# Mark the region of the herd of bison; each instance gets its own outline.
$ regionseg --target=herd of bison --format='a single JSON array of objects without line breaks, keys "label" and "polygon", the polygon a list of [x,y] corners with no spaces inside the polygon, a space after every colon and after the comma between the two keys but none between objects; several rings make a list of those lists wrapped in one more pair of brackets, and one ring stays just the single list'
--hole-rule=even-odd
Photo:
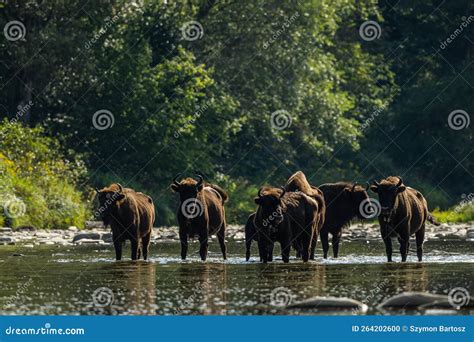
[{"label": "herd of bison", "polygon": [[[426,200],[420,192],[405,185],[400,177],[391,176],[364,186],[347,182],[327,183],[318,187],[310,185],[303,172],[299,171],[290,177],[284,186],[278,188],[272,187],[261,188],[254,200],[257,207],[255,212],[249,216],[245,229],[246,260],[250,259],[250,249],[252,241],[257,241],[260,259],[264,263],[272,261],[275,241],[280,243],[283,262],[289,262],[291,248],[295,249],[297,256],[305,262],[314,258],[318,236],[322,237],[323,257],[327,259],[329,247],[328,237],[330,232],[332,239],[333,256],[337,257],[343,227],[349,224],[355,218],[364,219],[378,215],[381,235],[384,242],[388,261],[392,261],[392,237],[398,237],[402,262],[406,262],[410,241],[410,236],[415,235],[418,261],[422,260],[425,225],[426,221],[439,225],[429,213]],[[182,260],[186,259],[188,248],[188,238],[197,236],[200,243],[200,256],[203,261],[207,258],[209,236],[216,234],[224,260],[227,254],[225,239],[226,224],[224,207],[229,197],[219,185],[204,182],[202,175],[197,175],[197,180],[190,178],[179,179],[180,173],[173,179],[171,190],[179,194],[181,203],[177,213]],[[123,243],[129,239],[131,243],[131,260],[147,259],[155,213],[152,197],[114,183],[102,189],[96,189],[99,205],[98,213],[106,226],[110,225],[117,260],[121,260]],[[378,194],[378,201],[369,199],[368,189]]]}]

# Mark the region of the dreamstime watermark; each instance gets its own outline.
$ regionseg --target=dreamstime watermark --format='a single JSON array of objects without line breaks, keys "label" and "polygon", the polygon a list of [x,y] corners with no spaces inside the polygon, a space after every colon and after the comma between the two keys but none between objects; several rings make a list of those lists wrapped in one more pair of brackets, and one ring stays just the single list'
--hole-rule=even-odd
[{"label": "dreamstime watermark", "polygon": [[107,210],[110,205],[111,205],[119,198],[120,194],[121,193],[115,192],[112,195],[106,199],[104,203],[100,205],[98,209],[94,212],[94,217],[98,218],[102,217],[104,213],[106,213]]},{"label": "dreamstime watermark", "polygon": [[104,109],[102,109],[97,111],[93,114],[92,121],[94,128],[95,128],[99,130],[105,130],[114,126],[115,120],[113,113],[108,110]]},{"label": "dreamstime watermark", "polygon": [[189,41],[194,41],[202,38],[204,34],[204,30],[202,24],[197,21],[189,21],[185,23],[184,23],[181,28],[182,39]]},{"label": "dreamstime watermark", "polygon": [[372,41],[380,38],[382,31],[380,25],[375,21],[370,20],[363,22],[359,28],[359,34],[362,39],[366,41]]},{"label": "dreamstime watermark", "polygon": [[108,306],[112,304],[114,300],[114,294],[112,290],[110,288],[106,287],[100,287],[96,289],[95,289],[92,295],[92,299],[95,306],[102,307]]},{"label": "dreamstime watermark", "polygon": [[449,214],[447,218],[448,220],[452,219],[455,215],[456,214],[461,213],[463,209],[472,204],[473,204],[474,198],[474,193],[471,193],[467,194],[463,194],[461,195],[461,199],[462,199],[459,204],[454,207],[453,212]]},{"label": "dreamstime watermark", "polygon": [[269,301],[270,305],[278,307],[283,307],[287,306],[291,304],[295,297],[291,289],[284,287],[277,287],[272,290],[269,296]]},{"label": "dreamstime watermark", "polygon": [[467,28],[472,21],[474,21],[474,16],[470,15],[469,17],[462,22],[456,30],[454,30],[452,34],[445,40],[440,44],[440,48],[444,50],[447,46],[451,43],[463,32],[465,28]]},{"label": "dreamstime watermark", "polygon": [[23,294],[33,282],[33,279],[31,278],[30,277],[27,281],[20,286],[18,288],[14,295],[11,296],[7,298],[7,300],[4,306],[5,307],[12,305],[17,304],[21,301],[21,297]]},{"label": "dreamstime watermark", "polygon": [[113,18],[107,17],[105,18],[105,22],[104,24],[94,36],[88,41],[84,44],[84,48],[87,50],[91,48],[110,28],[111,27],[121,18],[118,14],[111,17]]},{"label": "dreamstime watermark", "polygon": [[197,107],[196,111],[193,114],[192,118],[186,122],[186,125],[174,131],[173,135],[175,139],[176,139],[180,138],[187,127],[194,125],[195,122],[208,110],[210,106],[210,102],[206,102],[203,106]]},{"label": "dreamstime watermark", "polygon": [[363,131],[368,128],[373,121],[384,111],[385,111],[386,107],[385,105],[381,105],[381,106],[374,109],[371,114],[364,122],[359,128],[360,131]]},{"label": "dreamstime watermark", "polygon": [[13,20],[15,21],[9,21],[4,27],[4,35],[6,39],[13,42],[22,39],[24,39],[26,35],[26,29],[24,25],[21,21]]},{"label": "dreamstime watermark", "polygon": [[448,115],[448,125],[451,129],[456,130],[461,130],[466,128],[469,127],[470,122],[470,118],[469,114],[465,111],[461,109],[457,109],[453,111]]},{"label": "dreamstime watermark", "polygon": [[292,123],[292,119],[290,113],[287,111],[282,109],[276,111],[271,114],[271,127],[276,130],[283,130],[290,127]]},{"label": "dreamstime watermark", "polygon": [[457,287],[452,289],[451,289],[448,294],[448,300],[451,306],[458,309],[468,304],[470,300],[470,295],[467,289],[462,287]]},{"label": "dreamstime watermark", "polygon": [[373,218],[379,215],[381,211],[381,207],[380,203],[377,199],[371,198],[366,198],[360,203],[359,207],[359,211],[362,217],[369,219]]},{"label": "dreamstime watermark", "polygon": [[197,297],[205,292],[207,292],[210,286],[208,282],[201,282],[203,283],[196,284],[191,295],[182,302],[179,306],[174,308],[174,315],[179,315],[187,308],[194,306],[197,300]]},{"label": "dreamstime watermark", "polygon": [[262,225],[265,227],[266,227],[272,223],[272,221],[276,219],[276,218],[280,218],[283,216],[284,212],[285,211],[281,208],[278,208],[278,209],[270,214],[267,218],[262,221]]},{"label": "dreamstime watermark", "polygon": [[181,212],[186,218],[191,219],[195,218],[202,215],[203,214],[203,210],[204,208],[202,203],[199,199],[195,198],[189,198],[182,202],[181,207]]},{"label": "dreamstime watermark", "polygon": [[[381,281],[376,283],[375,285],[370,291],[363,301],[365,303],[369,303],[373,301],[375,297],[383,291],[390,283],[389,279],[385,279]],[[351,311],[355,314],[360,311],[360,308],[355,308]]]},{"label": "dreamstime watermark", "polygon": [[272,36],[268,40],[263,43],[263,48],[266,49],[277,40],[280,36],[284,34],[289,27],[293,24],[300,15],[299,12],[297,12],[294,14],[283,23],[279,29],[273,32],[272,31]]},{"label": "dreamstime watermark", "polygon": [[26,204],[21,199],[16,197],[14,197],[7,199],[3,204],[3,208],[5,216],[11,219],[13,219],[21,217],[26,213]]},{"label": "dreamstime watermark", "polygon": [[44,323],[44,327],[36,328],[17,328],[10,326],[5,329],[5,334],[8,335],[85,335],[85,329],[81,328],[52,328],[51,323]]}]

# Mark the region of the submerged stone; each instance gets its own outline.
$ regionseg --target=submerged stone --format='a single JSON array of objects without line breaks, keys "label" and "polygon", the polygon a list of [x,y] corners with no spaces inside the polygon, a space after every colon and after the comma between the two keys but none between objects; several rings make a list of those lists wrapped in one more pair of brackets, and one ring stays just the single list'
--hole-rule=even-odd
[{"label": "submerged stone", "polygon": [[91,240],[100,240],[101,237],[99,233],[80,233],[75,235],[72,242],[77,242],[84,239]]},{"label": "submerged stone", "polygon": [[431,305],[435,303],[444,303],[448,302],[448,296],[421,292],[404,292],[394,296],[381,303],[378,307],[382,308],[406,309],[421,308],[419,307]]},{"label": "submerged stone", "polygon": [[357,300],[345,297],[325,297],[315,296],[299,302],[297,302],[287,306],[288,309],[298,308],[299,309],[307,309],[330,310],[356,310],[366,312],[368,308],[368,306]]}]

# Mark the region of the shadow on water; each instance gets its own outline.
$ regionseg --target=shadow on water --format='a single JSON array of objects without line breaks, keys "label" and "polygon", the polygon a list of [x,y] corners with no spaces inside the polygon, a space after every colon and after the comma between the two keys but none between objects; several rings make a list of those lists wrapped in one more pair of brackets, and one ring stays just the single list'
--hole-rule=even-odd
[{"label": "shadow on water", "polygon": [[[39,314],[172,315],[295,314],[328,314],[328,312],[313,312],[285,309],[285,305],[316,296],[348,297],[361,301],[369,306],[368,314],[394,314],[377,310],[377,305],[391,296],[406,291],[417,291],[446,294],[455,287],[462,287],[473,293],[473,270],[474,258],[470,242],[430,244],[424,263],[413,262],[416,257],[411,256],[408,263],[385,263],[382,243],[368,246],[364,243],[345,243],[342,258],[325,260],[318,258],[316,262],[304,263],[293,258],[289,264],[284,264],[278,257],[274,263],[260,264],[254,257],[251,262],[244,262],[241,243],[229,243],[229,260],[223,261],[217,250],[211,251],[208,262],[201,262],[196,255],[183,262],[178,255],[179,246],[173,243],[153,246],[151,262],[114,261],[112,248],[92,246],[72,247],[42,246],[34,248],[21,257],[12,257],[12,248],[7,247],[0,249],[0,306],[2,314]],[[467,314],[464,310],[456,314]],[[342,314],[356,314],[351,311]]]}]

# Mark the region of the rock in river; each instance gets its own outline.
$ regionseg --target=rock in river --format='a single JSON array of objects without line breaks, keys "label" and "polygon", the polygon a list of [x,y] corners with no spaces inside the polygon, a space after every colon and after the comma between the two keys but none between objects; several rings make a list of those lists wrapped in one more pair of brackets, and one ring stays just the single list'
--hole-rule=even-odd
[{"label": "rock in river", "polygon": [[15,244],[15,240],[10,236],[0,236],[0,244],[5,244],[3,245],[7,244],[11,245]]},{"label": "rock in river", "polygon": [[286,307],[289,309],[308,309],[327,310],[331,311],[336,310],[356,310],[366,312],[368,308],[366,305],[359,301],[350,298],[342,297],[323,297],[315,296],[302,301],[294,303]]},{"label": "rock in river", "polygon": [[84,239],[91,240],[100,240],[101,237],[99,233],[80,233],[75,235],[72,242],[74,243]]},{"label": "rock in river", "polygon": [[379,306],[380,308],[389,309],[414,309],[426,307],[430,307],[433,308],[435,303],[439,303],[439,307],[446,307],[446,303],[448,303],[448,296],[421,292],[404,292],[394,296],[383,302]]}]

